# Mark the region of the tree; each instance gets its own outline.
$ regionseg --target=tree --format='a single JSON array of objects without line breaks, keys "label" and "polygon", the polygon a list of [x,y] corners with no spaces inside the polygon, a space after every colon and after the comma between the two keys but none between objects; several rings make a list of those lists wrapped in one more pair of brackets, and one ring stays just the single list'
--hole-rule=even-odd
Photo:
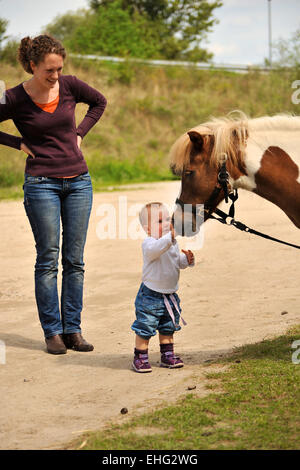
[{"label": "tree", "polygon": [[90,54],[95,53],[105,55],[116,55],[122,57],[150,58],[159,54],[159,41],[157,33],[153,26],[146,17],[141,15],[137,12],[132,16],[128,10],[122,8],[122,4],[121,0],[108,1],[95,10],[93,14],[86,16],[84,23],[76,29],[69,43],[69,47],[75,52]]},{"label": "tree", "polygon": [[290,39],[280,39],[275,43],[274,48],[274,64],[280,66],[300,67],[300,28],[291,35]]},{"label": "tree", "polygon": [[91,8],[95,11],[101,6],[104,6],[110,3],[113,0],[90,0],[89,3]]},{"label": "tree", "polygon": [[[121,5],[124,10],[128,10],[132,15],[136,10],[141,14],[145,14],[149,16],[153,21],[157,17],[159,13],[168,7],[168,0],[155,0],[157,1],[149,0],[122,0]],[[90,0],[89,3],[91,7],[94,11],[97,11],[99,7],[104,7],[115,0]]]},{"label": "tree", "polygon": [[59,40],[63,43],[66,41],[71,39],[74,32],[78,27],[84,25],[87,19],[87,13],[85,9],[81,9],[76,12],[68,12],[62,15],[56,16],[53,21],[43,28],[43,33],[47,33]]},{"label": "tree", "polygon": [[6,41],[5,45],[1,50],[0,55],[0,59],[4,62],[9,63],[12,65],[17,65],[18,61],[17,56],[18,54],[19,40],[12,38],[7,41]]},{"label": "tree", "polygon": [[[155,30],[159,43],[159,55],[168,59],[189,58],[206,61],[213,56],[199,46],[200,44],[217,21],[213,16],[213,11],[222,5],[222,0],[217,0],[213,1],[201,0],[120,0],[120,4],[121,8],[130,14],[133,19],[137,13],[151,22],[151,27]],[[96,13],[102,12],[112,4],[115,0],[90,0],[90,6]]]},{"label": "tree", "polygon": [[73,52],[108,55],[127,57],[162,59],[182,59],[194,61],[207,61],[213,56],[200,45],[217,20],[213,16],[214,9],[222,5],[222,0],[89,0],[90,9],[66,14],[55,18],[53,22],[46,27],[48,32],[59,39]]}]

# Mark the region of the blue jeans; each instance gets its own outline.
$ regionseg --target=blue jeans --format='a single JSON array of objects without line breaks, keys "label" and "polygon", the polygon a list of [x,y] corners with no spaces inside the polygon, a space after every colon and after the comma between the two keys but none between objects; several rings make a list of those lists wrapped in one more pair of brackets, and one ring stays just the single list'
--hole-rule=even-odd
[{"label": "blue jeans", "polygon": [[[93,196],[91,178],[88,172],[73,178],[58,178],[38,176],[32,176],[25,173],[24,190],[24,207],[29,220],[34,237],[37,255],[35,266],[35,294],[40,321],[46,338],[57,334],[81,332],[81,315],[83,300],[84,265],[83,255],[92,203]],[[58,262],[60,247],[60,218],[62,225],[62,269],[61,311],[60,313],[57,285]]]},{"label": "blue jeans", "polygon": [[[156,335],[156,331],[163,335],[172,336],[175,331],[179,331],[181,328],[179,325],[179,315],[175,308],[174,309],[171,301],[170,304],[175,318],[176,326],[174,325],[165,305],[163,298],[163,294],[150,289],[143,283],[141,283],[140,287],[135,300],[135,305],[136,319],[131,326],[131,328],[136,334],[145,339],[149,339]],[[175,293],[174,294],[180,313],[181,311],[179,296]]]}]

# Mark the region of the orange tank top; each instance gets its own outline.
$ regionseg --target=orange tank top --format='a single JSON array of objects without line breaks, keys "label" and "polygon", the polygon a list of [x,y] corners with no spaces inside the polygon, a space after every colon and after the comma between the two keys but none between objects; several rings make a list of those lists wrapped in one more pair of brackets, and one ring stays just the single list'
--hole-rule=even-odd
[{"label": "orange tank top", "polygon": [[58,105],[59,101],[59,93],[58,96],[52,101],[48,103],[43,103],[43,104],[36,102],[34,103],[43,110],[50,113],[53,113],[56,109]]},{"label": "orange tank top", "polygon": [[[52,101],[48,103],[41,104],[41,103],[36,102],[34,103],[44,111],[51,113],[54,113],[58,105],[59,101],[59,93],[58,96]],[[71,178],[79,175],[73,175],[71,176],[62,176],[64,177],[58,176],[58,178]]]}]

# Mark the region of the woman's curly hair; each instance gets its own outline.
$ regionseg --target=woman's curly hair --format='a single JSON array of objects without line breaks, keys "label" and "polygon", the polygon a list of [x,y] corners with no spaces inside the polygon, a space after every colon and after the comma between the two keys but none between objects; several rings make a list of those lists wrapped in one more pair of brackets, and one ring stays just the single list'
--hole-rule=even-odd
[{"label": "woman's curly hair", "polygon": [[44,60],[44,58],[47,54],[52,53],[60,55],[64,60],[66,56],[66,52],[64,48],[60,42],[51,36],[47,35],[39,35],[33,39],[28,36],[22,39],[18,50],[18,59],[25,71],[33,75],[33,72],[29,61],[32,61],[37,65]]}]

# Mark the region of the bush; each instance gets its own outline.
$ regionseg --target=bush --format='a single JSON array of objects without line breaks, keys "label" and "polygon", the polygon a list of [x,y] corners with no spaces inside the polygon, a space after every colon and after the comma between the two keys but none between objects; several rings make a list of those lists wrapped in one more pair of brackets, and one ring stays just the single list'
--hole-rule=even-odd
[{"label": "bush", "polygon": [[120,1],[110,2],[105,8],[98,9],[93,15],[88,15],[84,24],[77,28],[68,43],[69,48],[74,52],[85,54],[91,54],[95,53],[109,56],[149,58],[157,56],[159,44],[158,38],[154,29],[148,20],[136,12],[132,19],[129,11],[122,9]]},{"label": "bush", "polygon": [[12,65],[16,65],[18,62],[17,57],[17,53],[19,45],[19,41],[12,39],[8,41],[7,42],[5,46],[1,51],[0,54],[0,60],[7,63]]}]

